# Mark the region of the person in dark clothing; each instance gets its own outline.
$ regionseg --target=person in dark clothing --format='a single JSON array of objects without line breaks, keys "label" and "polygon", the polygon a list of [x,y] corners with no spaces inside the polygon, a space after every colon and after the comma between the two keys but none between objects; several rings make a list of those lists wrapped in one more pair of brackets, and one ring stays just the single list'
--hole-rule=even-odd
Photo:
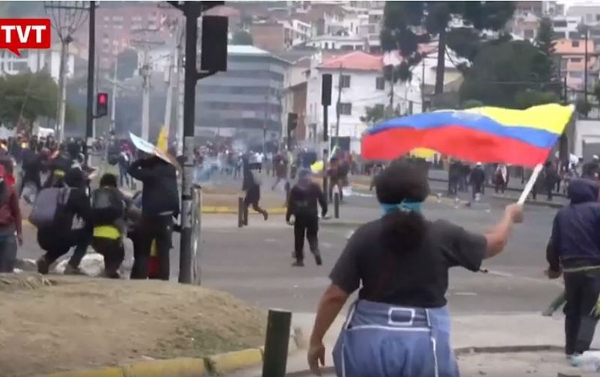
[{"label": "person in dark clothing", "polygon": [[[63,178],[55,182],[55,187],[68,187],[69,193],[66,203],[58,205],[52,226],[45,228],[37,228],[37,241],[40,247],[47,252],[37,262],[38,272],[44,274],[48,273],[50,265],[60,257],[68,253],[71,247],[75,246],[76,250],[65,268],[65,273],[80,273],[79,264],[85,253],[92,237],[91,212],[90,201],[85,189],[83,188],[84,176],[82,170],[72,168],[67,171]],[[84,227],[79,229],[73,229],[73,221],[76,216],[84,222]],[[75,256],[76,253],[83,249],[83,254]],[[85,248],[80,246],[85,244]]]},{"label": "person in dark clothing", "polygon": [[299,173],[299,180],[291,189],[288,202],[286,216],[286,222],[290,223],[292,214],[294,217],[294,249],[296,261],[292,266],[304,266],[304,239],[307,239],[311,253],[313,254],[317,265],[322,265],[322,259],[318,245],[318,210],[317,205],[320,205],[322,217],[326,216],[327,210],[327,201],[319,185],[310,180],[311,171],[303,168]]},{"label": "person in dark clothing", "polygon": [[0,273],[12,273],[16,262],[17,242],[19,246],[23,244],[22,222],[21,213],[19,205],[19,200],[13,185],[8,182],[5,177],[6,173],[3,166],[0,165]]},{"label": "person in dark clothing", "polygon": [[358,299],[350,308],[333,353],[333,362],[337,376],[422,377],[429,376],[459,377],[457,361],[451,344],[450,319],[446,298],[449,282],[449,268],[460,266],[473,272],[479,271],[483,260],[500,254],[505,246],[513,224],[522,221],[522,205],[514,204],[508,206],[501,221],[487,234],[477,234],[444,220],[429,221],[422,215],[421,208],[429,193],[426,171],[405,160],[394,161],[376,180],[376,196],[382,210],[382,217],[361,226],[354,232],[329,275],[331,283],[320,299],[314,327],[309,341],[308,360],[311,371],[317,375],[325,356],[324,336],[350,297],[358,290]]},{"label": "person in dark clothing", "polygon": [[170,250],[172,246],[173,217],[179,217],[179,195],[177,185],[177,174],[174,166],[156,156],[149,156],[132,162],[128,170],[129,175],[143,183],[142,196],[142,216],[139,227],[145,230],[139,239],[140,243],[137,254],[134,252],[134,261],[131,274],[131,279],[147,279],[149,273],[148,269],[152,243],[156,240],[159,263],[159,270],[158,275],[161,280],[169,280],[170,270]]},{"label": "person in dark clothing", "polygon": [[472,187],[472,198],[477,200],[477,194],[483,194],[483,190],[485,178],[485,173],[481,167],[481,163],[477,163],[475,168],[471,172],[469,178],[469,182]]},{"label": "person in dark clothing", "polygon": [[245,194],[243,199],[244,205],[244,223],[248,224],[248,210],[250,206],[257,212],[262,214],[266,222],[268,219],[268,212],[259,206],[260,198],[260,184],[256,175],[251,169],[247,160],[243,161],[243,177],[242,190]]},{"label": "person in dark clothing", "polygon": [[600,161],[598,156],[594,155],[591,161],[588,162],[583,165],[582,170],[582,178],[597,179],[598,179],[600,171]]},{"label": "person in dark clothing", "polygon": [[[107,203],[100,203],[105,207],[95,212],[94,202],[101,199],[92,199],[92,208],[93,238],[92,245],[95,251],[103,256],[105,265],[104,276],[110,278],[118,279],[120,276],[118,271],[125,257],[125,251],[123,242],[127,228],[127,219],[129,211],[132,205],[132,200],[128,198],[120,192],[117,186],[117,177],[113,174],[105,174],[100,178],[99,187],[92,195],[93,198],[98,195],[98,190],[105,190],[102,194],[110,195],[110,206],[106,206]],[[107,207],[112,207],[110,210],[110,218],[106,218]]]},{"label": "person in dark clothing", "polygon": [[450,164],[448,172],[448,195],[457,195],[458,191],[459,183],[461,175],[462,165],[460,161],[453,160]]},{"label": "person in dark clothing", "polygon": [[40,174],[42,169],[43,161],[42,163],[43,158],[41,154],[36,152],[32,147],[23,150],[22,174],[21,183],[20,181],[19,197],[21,197],[24,189],[29,183],[35,186],[36,192],[40,191],[42,186],[41,183],[41,178]]},{"label": "person in dark clothing", "polygon": [[546,273],[549,278],[559,278],[562,272],[564,278],[566,297],[566,304],[564,308],[565,320],[565,353],[569,357],[581,354],[589,349],[598,320],[598,316],[595,310],[600,292],[600,239],[597,234],[600,227],[600,203],[598,203],[599,187],[598,183],[588,179],[576,179],[571,182],[568,189],[569,204],[558,211],[554,219],[551,236],[546,257],[549,267]]}]

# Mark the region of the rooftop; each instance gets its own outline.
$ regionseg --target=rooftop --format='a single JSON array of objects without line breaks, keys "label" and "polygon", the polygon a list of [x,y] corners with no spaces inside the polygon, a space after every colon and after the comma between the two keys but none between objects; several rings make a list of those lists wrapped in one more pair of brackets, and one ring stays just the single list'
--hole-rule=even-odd
[{"label": "rooftop", "polygon": [[368,71],[381,71],[383,67],[382,56],[380,55],[374,55],[361,51],[355,51],[342,55],[333,56],[326,58],[318,68],[321,69],[337,69],[341,68],[349,70]]}]

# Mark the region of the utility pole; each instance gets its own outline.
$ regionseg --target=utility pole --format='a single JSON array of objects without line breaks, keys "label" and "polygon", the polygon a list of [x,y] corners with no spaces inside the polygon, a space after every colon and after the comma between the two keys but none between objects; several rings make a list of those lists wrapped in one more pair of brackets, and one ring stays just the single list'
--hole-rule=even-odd
[{"label": "utility pole", "polygon": [[167,135],[170,135],[170,130],[172,110],[172,102],[173,92],[175,87],[173,77],[175,69],[175,65],[177,60],[177,50],[176,48],[170,59],[170,63],[167,74],[167,90],[164,121],[163,124],[167,131]]},{"label": "utility pole", "polygon": [[[181,215],[180,260],[179,282],[189,284],[195,280],[199,284],[199,277],[194,278],[192,263],[196,254],[192,240],[194,232],[200,233],[200,229],[192,229],[193,215],[192,203],[193,197],[193,176],[194,166],[193,161],[195,145],[194,135],[195,129],[195,106],[197,81],[215,74],[219,71],[226,71],[227,49],[227,18],[221,17],[203,18],[203,29],[208,25],[212,32],[204,34],[207,42],[209,35],[213,44],[205,43],[205,38],[202,39],[202,46],[201,73],[197,69],[197,59],[198,19],[203,12],[214,6],[223,5],[223,1],[208,2],[176,1],[167,2],[184,13],[185,19],[185,68],[183,144],[183,173],[181,199]],[[196,210],[201,211],[201,207]]]},{"label": "utility pole", "polygon": [[118,90],[117,86],[118,78],[118,55],[116,55],[114,63],[113,82],[112,90],[111,107],[111,112],[110,131],[114,133],[116,126],[116,106],[117,90]]},{"label": "utility pole", "polygon": [[588,102],[588,46],[589,34],[589,30],[586,25],[585,30],[585,34],[584,41],[585,45],[584,60],[584,101],[587,106]]},{"label": "utility pole", "polygon": [[425,105],[425,90],[424,92],[425,86],[425,61],[426,57],[427,56],[423,57],[421,61],[422,65],[421,70],[422,68],[421,76],[422,74],[421,81],[421,111],[423,114],[426,110]]},{"label": "utility pole", "polygon": [[177,69],[177,88],[178,92],[177,99],[177,125],[176,132],[177,150],[177,154],[180,155],[183,153],[183,141],[184,119],[184,107],[185,85],[185,76],[184,59],[183,46],[184,34],[182,30],[180,41],[177,47],[178,54]]},{"label": "utility pole", "polygon": [[[50,17],[52,26],[58,35],[61,43],[61,51],[59,69],[56,121],[55,128],[56,139],[61,143],[64,139],[64,135],[66,108],[66,93],[69,44],[74,40],[73,35],[86,20],[88,15],[88,7],[84,1],[44,1],[44,8],[46,12]],[[90,19],[90,31],[92,28],[92,20]],[[93,74],[94,62],[91,62],[92,70]],[[94,45],[90,45],[91,51]],[[93,76],[91,82],[93,86]],[[88,86],[90,81],[88,76]],[[90,16],[92,16],[90,7]],[[89,3],[94,5],[94,2]]]},{"label": "utility pole", "polygon": [[132,44],[139,46],[142,50],[142,64],[139,70],[139,73],[142,79],[142,95],[141,134],[141,138],[149,142],[149,135],[150,121],[149,117],[150,109],[150,96],[152,71],[150,57],[150,48],[162,45],[164,43],[150,40],[149,33],[153,33],[157,30],[147,29],[142,29],[135,31],[138,33],[144,33],[144,38],[133,40]]},{"label": "utility pole", "polygon": [[267,133],[267,129],[269,114],[269,97],[268,90],[271,88],[267,88],[267,92],[265,95],[265,109],[264,113],[263,134],[263,150],[262,152],[264,156],[266,153],[266,145]]},{"label": "utility pole", "polygon": [[89,152],[93,146],[93,131],[94,109],[94,84],[95,62],[95,15],[97,6],[95,1],[91,1],[89,4],[89,15],[88,48],[88,71],[87,84],[86,129],[85,135],[86,137],[86,141],[84,149],[85,162],[87,166],[90,166],[90,157]]},{"label": "utility pole", "polygon": [[[99,75],[100,68],[99,59],[99,55],[96,55],[95,62],[96,66],[94,78],[94,83],[93,92],[98,92],[99,86],[99,79],[100,73]],[[98,129],[97,119],[93,116],[92,123],[92,138],[95,140],[97,136]]]},{"label": "utility pole", "polygon": [[[341,107],[342,87],[343,79],[342,81],[343,74],[342,76],[343,70],[341,62],[340,65],[338,73],[339,78],[338,79],[338,96],[336,106],[336,128],[335,133],[336,141],[336,145],[339,145],[340,121],[341,117]],[[331,151],[332,149],[333,148],[328,149]]]}]

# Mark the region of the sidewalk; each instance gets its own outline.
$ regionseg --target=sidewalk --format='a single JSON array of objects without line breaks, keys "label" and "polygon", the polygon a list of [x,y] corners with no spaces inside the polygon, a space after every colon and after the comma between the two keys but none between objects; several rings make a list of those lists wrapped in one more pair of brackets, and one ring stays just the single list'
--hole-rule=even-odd
[{"label": "sidewalk", "polygon": [[[554,317],[543,317],[537,313],[515,313],[517,314],[487,315],[465,315],[452,317],[452,343],[454,348],[465,362],[461,362],[461,367],[470,370],[495,367],[499,372],[507,372],[503,368],[506,364],[499,363],[496,359],[504,357],[510,362],[513,358],[505,355],[526,352],[533,354],[528,358],[533,360],[541,358],[533,351],[543,351],[544,356],[537,362],[541,363],[553,363],[553,368],[565,368],[560,370],[553,369],[554,373],[547,376],[556,376],[556,373],[568,371],[572,375],[576,375],[579,370],[569,367],[562,352],[562,348],[564,344],[564,330],[562,314]],[[331,352],[336,341],[341,327],[344,321],[344,317],[338,317],[327,334],[324,340],[326,348],[326,366],[332,367]],[[293,313],[292,325],[302,328],[305,337],[308,342],[314,320],[314,313]],[[288,374],[296,373],[307,369],[306,354],[304,349],[288,357],[287,370]],[[258,367],[227,375],[231,377],[260,377],[262,369]],[[596,348],[600,347],[600,330],[597,329],[592,347]],[[505,356],[498,355],[490,356],[492,352],[497,355],[501,351]],[[466,376],[476,375],[462,373]],[[535,364],[530,368],[536,368]]]},{"label": "sidewalk", "polygon": [[[538,194],[536,201],[530,196],[527,198],[525,203],[528,205],[539,206],[544,206],[559,209],[568,204],[568,200],[564,197],[560,196],[555,196],[552,201],[547,200],[546,195],[542,195]],[[493,194],[491,198],[508,202],[513,202],[517,201],[520,195],[519,193],[511,192],[507,192],[503,195],[499,194]]]}]

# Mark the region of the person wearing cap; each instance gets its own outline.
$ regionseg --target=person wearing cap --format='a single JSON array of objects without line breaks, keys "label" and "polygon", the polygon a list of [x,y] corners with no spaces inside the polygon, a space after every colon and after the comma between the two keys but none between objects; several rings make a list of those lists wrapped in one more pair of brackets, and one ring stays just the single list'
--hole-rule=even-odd
[{"label": "person wearing cap", "polygon": [[286,216],[286,222],[290,223],[292,214],[294,217],[294,255],[296,260],[293,266],[304,267],[304,239],[307,239],[311,253],[313,254],[317,265],[322,265],[322,259],[318,244],[318,204],[321,208],[321,213],[324,218],[327,212],[327,200],[319,185],[312,181],[310,169],[301,169],[298,173],[299,179],[297,183],[291,188],[288,201]]}]

